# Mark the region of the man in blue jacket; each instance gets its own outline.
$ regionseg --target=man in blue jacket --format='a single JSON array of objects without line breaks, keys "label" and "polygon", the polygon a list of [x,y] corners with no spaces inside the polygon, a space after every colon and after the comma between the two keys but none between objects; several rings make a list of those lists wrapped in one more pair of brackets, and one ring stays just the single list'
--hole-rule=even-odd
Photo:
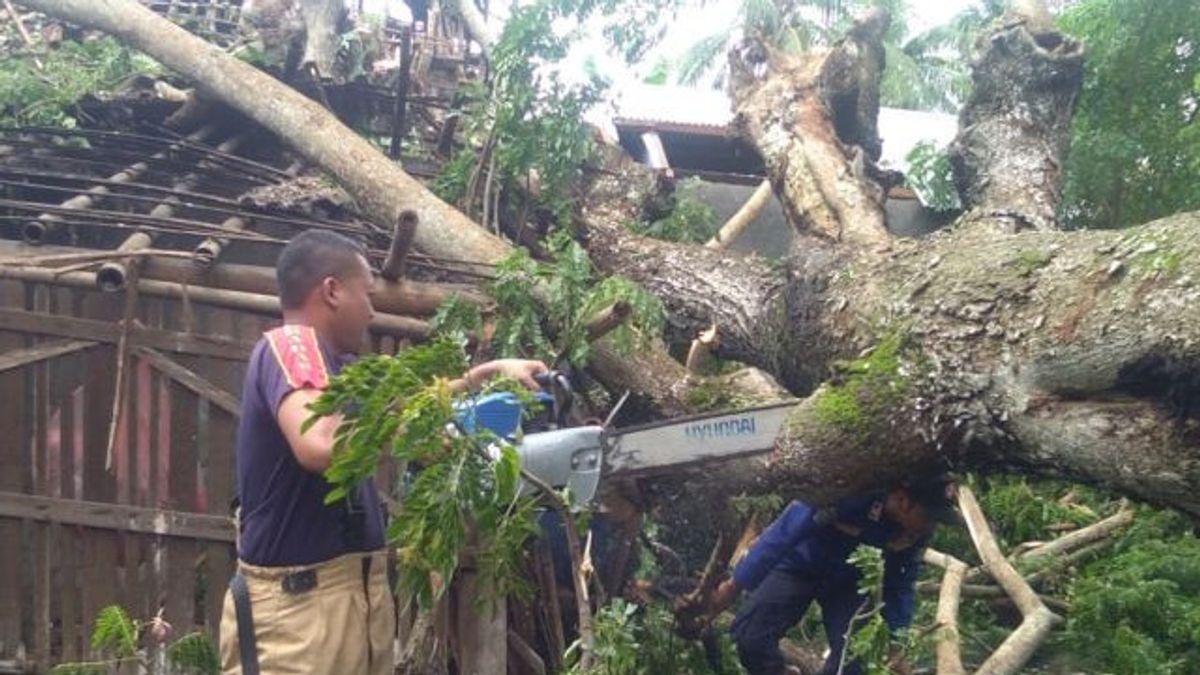
[{"label": "man in blue jacket", "polygon": [[[751,592],[730,628],[741,662],[751,675],[779,675],[788,671],[778,645],[787,630],[799,622],[814,599],[819,605],[831,651],[819,675],[837,674],[852,617],[865,607],[866,597],[858,592],[859,571],[846,560],[860,543],[882,549],[885,565],[882,614],[893,633],[909,627],[915,611],[915,587],[924,548],[937,523],[959,522],[954,506],[955,484],[942,477],[904,485],[883,494],[851,498],[820,508],[795,501],[763,532],[728,580],[717,588],[710,601],[709,616],[716,616],[733,602],[742,589]],[[855,663],[847,663],[841,673],[854,675],[862,671]]]}]

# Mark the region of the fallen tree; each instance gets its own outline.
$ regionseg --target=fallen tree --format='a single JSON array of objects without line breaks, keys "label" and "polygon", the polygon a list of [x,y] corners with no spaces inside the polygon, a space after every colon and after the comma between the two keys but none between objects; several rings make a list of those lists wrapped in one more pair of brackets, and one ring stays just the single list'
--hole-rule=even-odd
[{"label": "fallen tree", "polygon": [[[1193,415],[1197,379],[1200,294],[1190,273],[1200,252],[1192,232],[1200,215],[1187,213],[1126,231],[1061,232],[1053,219],[1060,197],[1058,173],[1069,114],[1082,77],[1083,46],[1063,35],[1031,32],[1020,15],[1007,15],[986,38],[955,151],[958,180],[969,211],[953,228],[920,241],[895,240],[886,230],[873,163],[880,143],[875,128],[885,15],[877,13],[860,20],[843,41],[826,50],[795,58],[751,42],[732,54],[732,84],[741,129],[761,152],[776,193],[800,236],[784,270],[753,257],[636,237],[619,220],[640,214],[639,191],[595,180],[581,208],[594,263],[606,272],[627,275],[659,295],[669,308],[672,337],[689,339],[716,324],[722,337],[716,352],[770,372],[801,399],[784,430],[767,476],[776,489],[819,501],[886,485],[904,476],[931,468],[1010,469],[1078,479],[1200,516],[1200,454]],[[510,248],[437,198],[325,111],[254,68],[230,58],[128,0],[27,0],[27,5],[75,22],[94,25],[145,51],[267,127],[338,178],[377,223],[392,225],[403,208],[414,209],[422,221],[414,244],[428,253],[495,261]],[[687,411],[688,373],[660,349],[633,365],[598,348],[594,366],[608,381],[647,395],[667,414]],[[761,478],[765,473],[751,466],[744,476]]]}]

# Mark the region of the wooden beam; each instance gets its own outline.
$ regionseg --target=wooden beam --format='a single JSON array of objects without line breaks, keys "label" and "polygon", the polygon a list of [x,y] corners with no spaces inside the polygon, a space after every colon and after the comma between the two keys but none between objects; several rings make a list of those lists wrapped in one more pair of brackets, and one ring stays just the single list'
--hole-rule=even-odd
[{"label": "wooden beam", "polygon": [[183,386],[222,409],[236,417],[240,415],[240,405],[237,397],[163,354],[153,349],[139,346],[134,348],[135,353],[141,358],[145,359],[158,370]]},{"label": "wooden beam", "polygon": [[[9,308],[0,307],[0,330],[20,332],[87,340],[102,343],[117,344],[121,330],[119,325],[109,322]],[[149,347],[163,351],[241,361],[246,360],[253,348],[253,343],[213,336],[198,335],[133,326],[130,331],[131,344]]]},{"label": "wooden beam", "polygon": [[668,158],[663,144],[657,132],[653,131],[648,131],[639,135],[647,155],[647,165],[654,169],[663,170],[669,170],[670,166]]},{"label": "wooden beam", "polygon": [[[172,298],[272,316],[281,317],[279,299],[275,296],[249,292],[138,278],[137,291],[141,295]],[[48,268],[0,267],[0,279],[13,279],[31,282],[86,288],[93,288],[96,283],[96,273],[75,271],[64,273]],[[371,330],[376,333],[389,334],[412,339],[425,340],[429,335],[428,322],[406,316],[387,314],[376,314],[371,323]]]},{"label": "wooden beam", "polygon": [[28,365],[49,359],[83,350],[95,346],[98,342],[81,340],[71,340],[46,343],[27,348],[0,354],[0,372]]},{"label": "wooden beam", "polygon": [[400,215],[396,224],[393,237],[388,254],[380,271],[380,275],[387,282],[393,283],[399,281],[404,275],[406,260],[416,233],[419,220],[415,211],[405,210]]},{"label": "wooden beam", "polygon": [[18,518],[119,531],[234,543],[235,532],[232,520],[224,517],[117,504],[47,497],[0,490],[0,517]]}]

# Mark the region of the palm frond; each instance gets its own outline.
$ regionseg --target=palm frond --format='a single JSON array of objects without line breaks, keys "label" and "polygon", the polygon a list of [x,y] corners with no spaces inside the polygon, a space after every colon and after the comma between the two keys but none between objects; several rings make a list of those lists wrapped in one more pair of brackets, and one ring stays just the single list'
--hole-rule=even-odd
[{"label": "palm frond", "polygon": [[730,27],[702,39],[693,44],[680,56],[676,65],[678,83],[688,85],[694,85],[707,73],[720,63],[727,46],[732,38],[734,28]]}]

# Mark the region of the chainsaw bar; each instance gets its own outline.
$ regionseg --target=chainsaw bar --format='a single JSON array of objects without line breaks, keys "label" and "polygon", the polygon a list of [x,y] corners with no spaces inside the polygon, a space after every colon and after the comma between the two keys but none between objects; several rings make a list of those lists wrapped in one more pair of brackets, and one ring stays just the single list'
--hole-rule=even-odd
[{"label": "chainsaw bar", "polygon": [[707,462],[728,460],[749,455],[768,453],[773,450],[778,433],[789,411],[797,404],[794,400],[757,407],[667,420],[604,432],[604,474],[629,476],[685,467]]}]

